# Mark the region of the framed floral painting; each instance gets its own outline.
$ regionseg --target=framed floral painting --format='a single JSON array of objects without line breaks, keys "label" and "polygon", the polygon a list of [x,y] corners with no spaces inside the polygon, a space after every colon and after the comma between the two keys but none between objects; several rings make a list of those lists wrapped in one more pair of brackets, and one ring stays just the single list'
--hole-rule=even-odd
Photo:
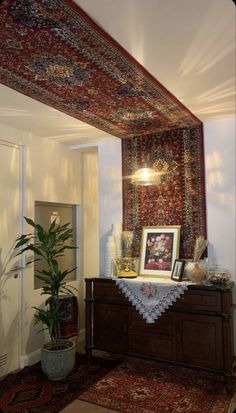
[{"label": "framed floral painting", "polygon": [[175,261],[179,256],[180,232],[180,226],[158,226],[154,227],[143,227],[142,233],[139,274],[143,276],[148,276],[169,277],[171,276]]}]

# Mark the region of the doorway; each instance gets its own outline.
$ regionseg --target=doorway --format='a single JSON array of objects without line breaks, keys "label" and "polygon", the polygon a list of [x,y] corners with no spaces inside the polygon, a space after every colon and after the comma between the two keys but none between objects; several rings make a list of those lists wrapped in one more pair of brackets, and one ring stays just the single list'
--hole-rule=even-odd
[{"label": "doorway", "polygon": [[14,255],[13,247],[15,239],[19,236],[21,229],[22,203],[22,181],[21,177],[22,161],[22,147],[6,141],[0,140],[0,338],[0,377],[9,373],[15,370],[19,367],[20,341],[20,330],[19,326],[20,320],[20,280],[19,273],[15,268],[19,264],[19,260]]}]

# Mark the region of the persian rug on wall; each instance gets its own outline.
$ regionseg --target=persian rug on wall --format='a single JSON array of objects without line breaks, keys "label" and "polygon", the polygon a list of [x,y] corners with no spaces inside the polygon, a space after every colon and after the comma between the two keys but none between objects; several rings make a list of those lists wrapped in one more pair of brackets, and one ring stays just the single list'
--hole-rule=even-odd
[{"label": "persian rug on wall", "polygon": [[[206,212],[204,166],[203,134],[201,125],[190,128],[178,129],[148,136],[142,136],[122,141],[123,185],[123,217],[124,229],[134,231],[134,237],[133,256],[139,256],[142,226],[156,226],[181,225],[180,258],[192,258],[195,239],[200,235],[206,236]],[[154,186],[136,186],[131,183],[131,175],[138,169],[144,166],[147,162],[153,169],[167,165],[167,173],[161,176],[159,184]]]},{"label": "persian rug on wall", "polygon": [[0,5],[0,83],[5,85],[41,102],[116,136],[123,138],[162,131],[179,127],[188,127],[201,124],[200,120],[193,114],[112,38],[106,33],[72,0],[19,0],[3,0]]}]

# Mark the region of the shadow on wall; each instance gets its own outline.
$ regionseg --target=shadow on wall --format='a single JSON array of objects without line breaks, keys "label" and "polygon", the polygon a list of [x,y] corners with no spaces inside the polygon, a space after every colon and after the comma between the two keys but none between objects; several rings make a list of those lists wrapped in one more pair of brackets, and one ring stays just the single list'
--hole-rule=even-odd
[{"label": "shadow on wall", "polygon": [[[27,328],[28,333],[28,337],[26,343],[25,354],[30,356],[29,357],[28,364],[30,365],[35,362],[34,355],[34,353],[39,351],[42,347],[45,341],[49,341],[45,333],[45,337],[42,330],[42,325],[36,326],[35,327],[34,320],[31,316],[31,323],[28,329]],[[44,304],[43,304],[38,307],[40,308],[44,308]],[[32,356],[32,361],[31,363],[30,357]],[[32,310],[29,307],[28,311]]]},{"label": "shadow on wall", "polygon": [[104,275],[105,267],[105,248],[107,240],[109,235],[111,235],[111,231],[112,230],[108,231],[104,234],[101,236],[100,241],[100,275]]},{"label": "shadow on wall", "polygon": [[213,267],[214,267],[218,264],[217,261],[217,256],[214,245],[210,243],[209,243],[207,247],[208,254],[208,258],[207,263],[208,268]]},{"label": "shadow on wall", "polygon": [[[206,184],[208,196],[216,206],[219,204],[233,212],[235,203],[234,195],[234,191],[232,177],[234,174],[233,170],[226,174],[226,167],[222,154],[218,151],[215,150],[206,156],[206,160],[207,184]],[[229,164],[227,166],[229,169]]]},{"label": "shadow on wall", "polygon": [[13,277],[16,270],[16,263],[12,264],[12,260],[14,256],[14,253],[11,247],[4,258],[2,256],[2,248],[0,248],[0,335],[1,339],[0,344],[0,377],[3,375],[8,373],[9,365],[14,358],[15,354],[15,344],[18,332],[19,326],[19,321],[18,314],[14,314],[10,321],[9,320],[10,307],[12,301],[11,290],[8,286]]}]

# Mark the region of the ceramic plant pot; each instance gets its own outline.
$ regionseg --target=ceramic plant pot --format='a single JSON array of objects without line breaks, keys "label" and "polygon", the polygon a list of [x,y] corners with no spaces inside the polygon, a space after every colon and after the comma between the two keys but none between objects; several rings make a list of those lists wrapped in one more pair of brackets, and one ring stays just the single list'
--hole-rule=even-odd
[{"label": "ceramic plant pot", "polygon": [[63,345],[64,343],[65,348],[58,350],[50,350],[50,342],[44,345],[41,351],[41,364],[43,372],[47,375],[49,379],[54,380],[60,380],[65,378],[70,372],[73,369],[75,362],[76,347],[74,342],[70,340],[63,340]]}]

